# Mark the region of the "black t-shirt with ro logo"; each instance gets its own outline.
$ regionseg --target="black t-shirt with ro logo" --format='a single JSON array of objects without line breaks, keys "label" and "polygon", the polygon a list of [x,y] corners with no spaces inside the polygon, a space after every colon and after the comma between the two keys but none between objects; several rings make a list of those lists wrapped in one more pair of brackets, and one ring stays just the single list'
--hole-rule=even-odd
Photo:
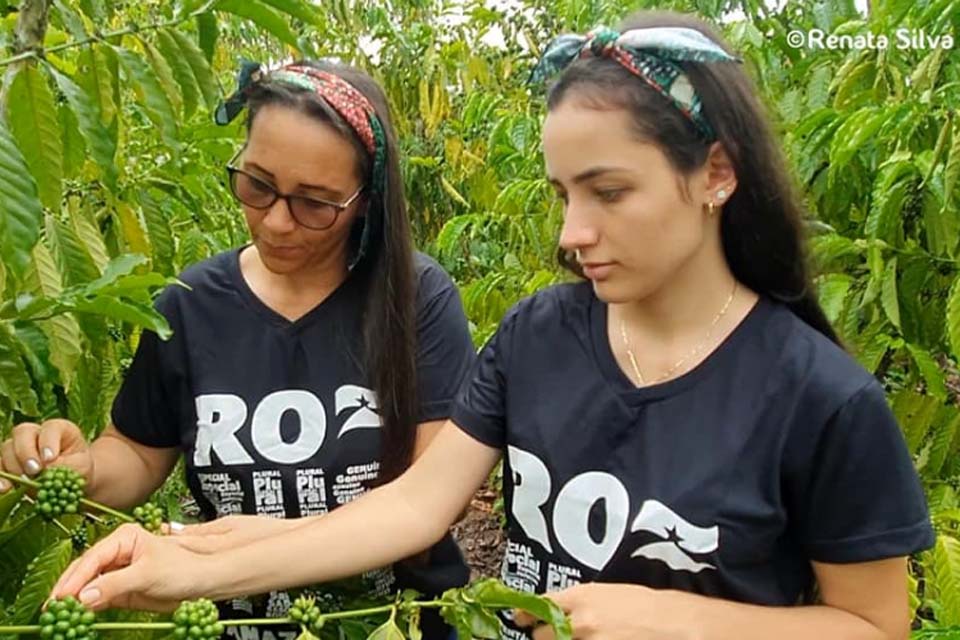
[{"label": "black t-shirt with ro logo", "polygon": [[[503,566],[503,579],[517,589],[543,593],[590,581],[623,582],[684,591],[761,605],[786,606],[801,602],[814,581],[810,562],[851,563],[905,555],[933,545],[934,537],[922,490],[903,438],[878,381],[847,354],[780,304],[762,298],[730,336],[694,370],[664,383],[637,389],[617,364],[607,335],[607,306],[596,297],[589,282],[554,286],[522,301],[511,310],[480,354],[450,416],[467,434],[505,453],[504,490],[508,524],[508,546]],[[508,637],[525,637],[508,628]]]},{"label": "black t-shirt with ro logo", "polygon": [[[113,422],[122,433],[148,446],[181,448],[185,455],[187,483],[205,519],[240,513],[294,518],[325,513],[360,496],[374,484],[379,472],[380,424],[378,400],[362,364],[361,287],[350,277],[323,302],[293,323],[267,307],[251,290],[239,270],[240,249],[220,254],[187,269],[180,279],[190,287],[171,286],[156,301],[175,333],[166,343],[146,330],[112,409]],[[418,423],[448,418],[454,395],[476,356],[457,289],[437,262],[417,253],[417,325]],[[380,593],[410,587],[433,594],[464,583],[470,574],[455,544],[448,537],[433,549],[427,567],[396,566],[366,576]],[[233,608],[249,615],[283,616],[290,602],[287,593],[276,592],[255,601],[236,600]]]}]

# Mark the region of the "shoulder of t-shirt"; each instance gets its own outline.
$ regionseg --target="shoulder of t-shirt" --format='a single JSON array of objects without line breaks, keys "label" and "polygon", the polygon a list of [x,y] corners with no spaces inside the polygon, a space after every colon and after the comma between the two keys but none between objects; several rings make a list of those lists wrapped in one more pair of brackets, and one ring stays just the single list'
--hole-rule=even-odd
[{"label": "shoulder of t-shirt", "polygon": [[195,295],[199,292],[221,291],[232,288],[231,270],[233,263],[237,258],[237,249],[232,249],[220,253],[192,265],[183,270],[177,277],[179,283],[168,285],[156,299],[155,305],[160,312],[165,312],[180,304],[186,296]]},{"label": "shoulder of t-shirt", "polygon": [[501,322],[501,330],[509,327],[512,332],[518,332],[522,335],[533,335],[541,339],[545,336],[553,334],[559,329],[565,331],[571,328],[575,335],[582,335],[588,324],[591,304],[593,298],[592,285],[588,282],[574,282],[551,285],[521,299],[508,310]]},{"label": "shoulder of t-shirt", "polygon": [[417,281],[417,287],[418,299],[422,302],[428,301],[457,288],[451,277],[437,261],[429,255],[416,251],[414,255],[414,264]]},{"label": "shoulder of t-shirt", "polygon": [[769,329],[773,332],[780,354],[778,361],[778,373],[782,374],[784,384],[803,390],[806,401],[832,414],[870,385],[879,385],[879,381],[856,360],[849,352],[809,325],[785,306],[775,302]]}]

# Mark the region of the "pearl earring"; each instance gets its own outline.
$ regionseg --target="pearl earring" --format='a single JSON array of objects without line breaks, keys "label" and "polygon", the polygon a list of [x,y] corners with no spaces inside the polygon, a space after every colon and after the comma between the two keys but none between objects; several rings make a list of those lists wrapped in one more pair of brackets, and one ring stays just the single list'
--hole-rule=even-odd
[{"label": "pearl earring", "polygon": [[717,192],[717,195],[718,199],[722,201],[726,199],[727,195],[726,190],[722,189]]}]

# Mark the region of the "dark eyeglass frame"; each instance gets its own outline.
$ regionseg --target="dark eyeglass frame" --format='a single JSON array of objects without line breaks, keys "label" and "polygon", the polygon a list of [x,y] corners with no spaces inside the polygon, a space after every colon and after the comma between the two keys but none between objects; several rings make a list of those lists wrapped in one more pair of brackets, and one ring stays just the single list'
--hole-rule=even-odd
[{"label": "dark eyeglass frame", "polygon": [[[285,199],[289,213],[299,225],[312,230],[326,230],[334,225],[340,213],[351,205],[360,195],[364,189],[364,185],[360,185],[356,191],[342,203],[323,199],[291,194],[284,194],[277,191],[275,187],[259,177],[241,169],[233,164],[244,149],[240,149],[225,166],[228,176],[228,182],[231,193],[237,201],[256,210],[265,211],[269,209],[280,199]],[[334,208],[334,214],[330,223],[323,226],[306,224],[298,218],[294,201],[301,201],[311,204],[317,204],[330,206]],[[236,187],[236,174],[241,174],[263,186],[272,193],[272,199],[265,205],[261,203],[255,204],[244,201],[240,196]]]}]

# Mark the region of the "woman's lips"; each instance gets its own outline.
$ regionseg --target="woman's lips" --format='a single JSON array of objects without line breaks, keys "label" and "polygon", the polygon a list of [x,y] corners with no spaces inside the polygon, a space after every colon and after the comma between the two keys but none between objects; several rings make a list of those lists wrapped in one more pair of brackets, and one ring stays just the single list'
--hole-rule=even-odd
[{"label": "woman's lips", "polygon": [[596,262],[598,263],[584,263],[581,265],[583,273],[588,279],[596,281],[608,278],[615,265],[613,262],[602,263]]}]

